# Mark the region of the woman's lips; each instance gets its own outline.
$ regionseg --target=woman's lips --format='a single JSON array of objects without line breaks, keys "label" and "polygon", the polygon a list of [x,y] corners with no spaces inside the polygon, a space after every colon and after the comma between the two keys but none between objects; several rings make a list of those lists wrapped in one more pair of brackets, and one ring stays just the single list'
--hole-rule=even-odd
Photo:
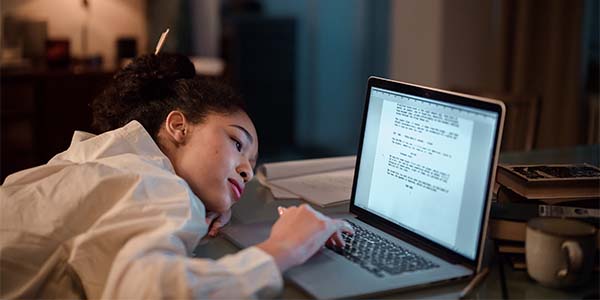
[{"label": "woman's lips", "polygon": [[232,189],[234,192],[235,199],[236,201],[240,199],[243,192],[243,188],[234,180],[232,179],[228,179],[232,187]]}]

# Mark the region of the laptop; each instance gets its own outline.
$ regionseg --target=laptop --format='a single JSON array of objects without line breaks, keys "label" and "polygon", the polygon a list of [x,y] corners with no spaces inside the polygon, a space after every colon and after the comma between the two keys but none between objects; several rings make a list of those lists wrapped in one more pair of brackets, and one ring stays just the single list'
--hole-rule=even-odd
[{"label": "laptop", "polygon": [[[304,264],[293,268],[284,273],[284,277],[315,298],[324,299],[370,296],[431,285],[469,277],[481,270],[486,229],[505,113],[505,106],[499,101],[374,77],[370,77],[368,81],[349,212],[345,217],[355,230],[355,235],[345,235],[346,247],[342,249],[324,248]],[[223,231],[226,237],[239,247],[248,247],[264,240],[269,236],[270,224],[261,223],[228,227]]]}]

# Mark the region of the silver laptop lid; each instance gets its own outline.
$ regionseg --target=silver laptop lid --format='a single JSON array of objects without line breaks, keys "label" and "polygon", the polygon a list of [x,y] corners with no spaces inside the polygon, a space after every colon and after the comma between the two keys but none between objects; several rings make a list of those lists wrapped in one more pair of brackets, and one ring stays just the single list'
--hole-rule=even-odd
[{"label": "silver laptop lid", "polygon": [[415,85],[371,77],[368,82],[361,135],[352,194],[351,211],[361,218],[377,222],[394,231],[407,234],[422,242],[456,256],[463,262],[474,266],[480,263],[486,227],[505,110],[504,105],[498,101],[433,89]]}]

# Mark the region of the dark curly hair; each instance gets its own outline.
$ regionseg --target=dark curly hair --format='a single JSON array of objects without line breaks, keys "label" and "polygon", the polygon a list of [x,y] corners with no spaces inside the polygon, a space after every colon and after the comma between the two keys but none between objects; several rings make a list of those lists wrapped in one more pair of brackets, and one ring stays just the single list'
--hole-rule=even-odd
[{"label": "dark curly hair", "polygon": [[217,81],[196,77],[194,66],[188,58],[182,55],[161,53],[157,55],[146,55],[135,58],[131,63],[116,73],[109,85],[91,104],[93,115],[93,121],[92,125],[97,131],[104,132],[121,127],[133,120],[139,121],[155,140],[161,126],[169,113],[174,110],[181,110],[192,123],[201,123],[208,113],[222,113],[227,114],[245,110],[245,105],[240,95],[234,92],[232,88],[225,84]]}]

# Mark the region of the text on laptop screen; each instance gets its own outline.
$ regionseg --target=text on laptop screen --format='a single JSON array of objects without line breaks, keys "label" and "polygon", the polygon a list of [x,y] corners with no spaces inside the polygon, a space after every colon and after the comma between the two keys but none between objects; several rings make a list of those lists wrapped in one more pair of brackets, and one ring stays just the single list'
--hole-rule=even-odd
[{"label": "text on laptop screen", "polygon": [[475,258],[486,197],[498,117],[498,113],[371,87],[370,96],[354,204],[381,217],[421,235],[471,259]]}]

